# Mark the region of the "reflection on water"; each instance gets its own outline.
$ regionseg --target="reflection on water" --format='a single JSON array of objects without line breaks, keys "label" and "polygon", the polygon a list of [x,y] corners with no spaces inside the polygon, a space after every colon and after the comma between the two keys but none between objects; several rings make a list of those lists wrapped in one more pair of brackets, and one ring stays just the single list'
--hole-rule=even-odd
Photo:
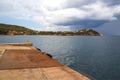
[{"label": "reflection on water", "polygon": [[34,45],[36,47],[40,48],[41,50],[50,54],[54,56],[53,57],[62,63],[69,66],[70,67],[80,72],[82,72],[89,75],[90,76],[94,77],[97,80],[119,80],[120,78],[120,73],[119,75],[120,67],[120,45],[119,40],[120,42],[120,37],[91,37],[69,36],[0,36],[0,43],[4,43],[19,42],[23,42],[27,40],[31,41]]}]

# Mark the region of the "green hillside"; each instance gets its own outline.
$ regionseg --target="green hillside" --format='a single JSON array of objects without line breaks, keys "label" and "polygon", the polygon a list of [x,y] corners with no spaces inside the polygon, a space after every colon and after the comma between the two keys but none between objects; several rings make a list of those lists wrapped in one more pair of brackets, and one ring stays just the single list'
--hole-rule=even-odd
[{"label": "green hillside", "polygon": [[94,30],[90,29],[83,29],[75,31],[62,31],[64,32],[60,31],[56,32],[48,31],[35,31],[21,26],[13,25],[4,24],[0,24],[0,35],[52,35],[67,36],[72,36],[76,35],[83,36],[102,36],[102,34]]},{"label": "green hillside", "polygon": [[21,35],[26,34],[27,35],[34,34],[34,31],[30,29],[20,26],[14,25],[4,24],[0,24],[0,34],[3,35]]}]

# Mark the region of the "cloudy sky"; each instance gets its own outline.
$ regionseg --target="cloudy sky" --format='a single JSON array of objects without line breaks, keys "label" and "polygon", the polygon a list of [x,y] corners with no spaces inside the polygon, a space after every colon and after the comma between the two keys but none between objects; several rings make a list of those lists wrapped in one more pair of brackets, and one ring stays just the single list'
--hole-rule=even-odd
[{"label": "cloudy sky", "polygon": [[103,34],[110,35],[120,35],[120,0],[1,0],[0,3],[0,23],[3,23],[20,25],[33,29],[43,31],[68,31],[82,29],[87,28],[91,28],[103,33]]}]

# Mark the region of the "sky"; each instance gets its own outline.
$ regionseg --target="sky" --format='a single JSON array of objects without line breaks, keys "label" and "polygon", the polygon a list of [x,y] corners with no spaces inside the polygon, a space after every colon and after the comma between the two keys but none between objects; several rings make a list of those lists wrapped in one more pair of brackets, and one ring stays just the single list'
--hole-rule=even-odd
[{"label": "sky", "polygon": [[41,31],[71,31],[76,30],[88,28],[86,29],[94,29],[106,35],[120,35],[120,0],[1,0],[0,3],[0,23],[4,23],[8,24],[19,25],[36,30]]}]

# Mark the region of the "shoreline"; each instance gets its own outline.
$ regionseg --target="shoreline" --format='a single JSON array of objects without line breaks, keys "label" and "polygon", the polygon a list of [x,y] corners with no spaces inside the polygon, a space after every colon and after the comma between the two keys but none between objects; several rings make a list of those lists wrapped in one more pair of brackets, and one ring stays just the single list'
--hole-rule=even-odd
[{"label": "shoreline", "polygon": [[[95,36],[97,35],[0,35],[1,36]],[[105,35],[97,36],[99,35],[96,36],[100,37],[104,36]]]}]

